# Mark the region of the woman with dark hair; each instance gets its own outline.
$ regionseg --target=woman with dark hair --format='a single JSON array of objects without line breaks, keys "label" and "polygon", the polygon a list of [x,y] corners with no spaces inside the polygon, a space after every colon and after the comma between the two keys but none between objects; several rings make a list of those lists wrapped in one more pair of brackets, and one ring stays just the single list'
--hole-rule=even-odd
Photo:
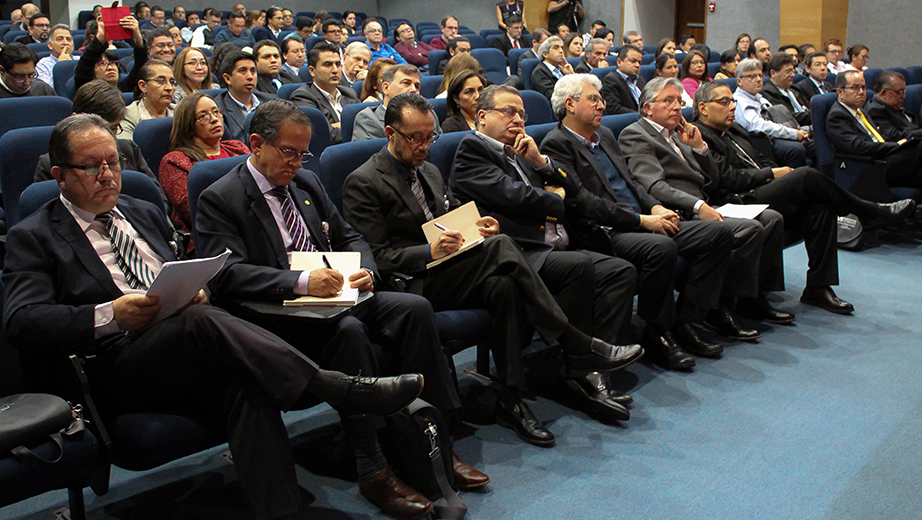
[{"label": "woman with dark hair", "polygon": [[613,32],[609,29],[602,27],[597,30],[595,37],[603,40],[607,42],[608,46],[608,53],[611,54],[613,53],[613,49],[614,41],[615,37]]},{"label": "woman with dark hair", "polygon": [[171,66],[166,61],[156,59],[146,62],[141,68],[137,85],[134,92],[134,101],[128,106],[117,137],[124,139],[131,139],[136,126],[142,120],[172,116],[175,107],[172,103],[172,98],[176,85]]},{"label": "woman with dark hair", "polygon": [[172,99],[173,103],[177,103],[190,94],[203,89],[213,89],[220,88],[217,84],[213,83],[211,69],[205,55],[200,49],[193,47],[187,47],[180,52],[175,59],[173,66],[173,74],[178,83]]},{"label": "woman with dark hair", "polygon": [[655,54],[657,58],[663,54],[669,54],[674,56],[676,49],[676,44],[672,39],[668,38],[664,38],[659,41]]},{"label": "woman with dark hair", "polygon": [[695,49],[691,49],[686,55],[682,63],[683,78],[682,83],[686,91],[692,99],[694,95],[701,83],[708,82],[712,79],[708,76],[707,63],[708,56],[702,51]]},{"label": "woman with dark hair", "polygon": [[441,126],[444,133],[472,130],[476,128],[476,107],[479,100],[479,96],[484,87],[488,86],[489,82],[483,75],[470,70],[463,70],[452,79],[447,91],[447,118]]},{"label": "woman with dark hair", "polygon": [[565,57],[569,58],[573,57],[580,58],[583,56],[583,40],[581,35],[577,32],[573,32],[568,35],[564,41],[564,49]]},{"label": "woman with dark hair", "polygon": [[511,15],[516,15],[522,18],[523,22],[523,27],[528,28],[525,25],[523,9],[525,3],[521,0],[499,0],[497,3],[497,20],[499,29],[505,32],[506,28],[505,19]]},{"label": "woman with dark hair", "polygon": [[[672,78],[678,79],[680,75],[680,68],[674,55],[665,53],[658,56],[655,61],[655,74],[657,77]],[[682,107],[689,107],[693,105],[693,99],[683,87],[682,94]]]},{"label": "woman with dark hair", "polygon": [[458,53],[450,59],[446,67],[443,75],[443,79],[438,89],[436,99],[447,98],[447,92],[451,82],[455,76],[463,71],[468,70],[472,71],[478,74],[482,74],[483,70],[480,62],[467,53]]},{"label": "woman with dark hair", "polygon": [[720,62],[721,66],[719,71],[715,75],[714,79],[728,79],[735,78],[735,72],[737,66],[741,60],[739,53],[735,50],[731,49],[723,52],[720,58]]},{"label": "woman with dark hair", "polygon": [[863,71],[868,68],[866,65],[869,58],[869,48],[866,46],[861,44],[857,44],[847,49],[846,53],[849,58],[850,62],[845,66],[845,70]]},{"label": "woman with dark hair", "polygon": [[347,10],[343,12],[342,24],[342,28],[348,32],[348,36],[354,36],[356,33],[356,28],[357,20],[355,12]]},{"label": "woman with dark hair", "polygon": [[359,98],[364,102],[383,101],[383,96],[381,89],[381,77],[386,69],[397,63],[393,60],[388,58],[380,58],[371,64],[366,75]]},{"label": "woman with dark hair", "polygon": [[251,10],[246,14],[245,21],[245,28],[250,29],[251,31],[255,28],[264,26],[265,18],[265,11],[255,10]]},{"label": "woman with dark hair", "polygon": [[148,60],[148,52],[137,21],[134,17],[128,16],[119,21],[121,27],[133,32],[132,44],[135,48],[135,64],[127,78],[119,83],[119,60],[115,52],[108,49],[109,45],[105,33],[104,25],[101,17],[97,20],[95,36],[86,46],[74,70],[74,90],[95,79],[102,79],[126,92],[132,91],[136,83],[140,67]]},{"label": "woman with dark hair", "polygon": [[221,73],[223,60],[226,55],[241,49],[231,42],[224,42],[219,44],[212,49],[212,55],[210,59],[210,69],[216,72],[220,88],[226,88],[227,86]]},{"label": "woman with dark hair", "polygon": [[[190,216],[188,188],[188,175],[193,165],[197,162],[237,156],[251,153],[244,143],[234,140],[221,141],[224,131],[223,114],[211,97],[202,92],[196,92],[184,98],[176,107],[170,138],[170,152],[164,156],[159,167],[160,179],[168,199],[172,206],[171,219],[181,225],[184,231],[191,231],[192,227]],[[194,246],[191,240],[187,252],[191,253]]]},{"label": "woman with dark hair", "polygon": [[736,52],[741,58],[741,59],[745,59],[748,55],[749,48],[752,40],[750,35],[743,33],[737,37],[732,50]]}]

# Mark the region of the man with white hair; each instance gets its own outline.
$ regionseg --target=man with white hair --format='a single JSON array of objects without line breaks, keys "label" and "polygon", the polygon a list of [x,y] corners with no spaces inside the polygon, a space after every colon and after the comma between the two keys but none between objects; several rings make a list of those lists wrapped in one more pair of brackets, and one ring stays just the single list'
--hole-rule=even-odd
[{"label": "man with white hair", "polygon": [[556,82],[565,75],[574,73],[573,67],[566,61],[562,40],[555,35],[542,42],[538,53],[542,60],[531,74],[531,89],[540,93],[550,100]]},{"label": "man with white hair", "polygon": [[29,31],[29,21],[31,17],[40,12],[40,8],[34,4],[31,3],[27,3],[22,5],[20,9],[21,15],[21,19],[18,30]]},{"label": "man with white hair", "polygon": [[364,43],[356,41],[346,47],[343,58],[341,85],[350,87],[357,81],[364,80],[367,74],[367,70],[371,60],[371,51]]},{"label": "man with white hair", "polygon": [[587,73],[596,68],[601,68],[608,67],[609,63],[605,59],[608,54],[609,47],[606,41],[601,39],[592,38],[585,47],[584,54],[579,63],[575,68],[575,72],[580,73]]}]

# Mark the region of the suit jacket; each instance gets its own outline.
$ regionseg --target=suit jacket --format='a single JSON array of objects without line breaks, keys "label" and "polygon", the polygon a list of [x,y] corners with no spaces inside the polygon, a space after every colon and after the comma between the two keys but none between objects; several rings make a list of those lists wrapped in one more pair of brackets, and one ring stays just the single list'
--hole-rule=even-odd
[{"label": "suit jacket", "polygon": [[[582,240],[588,241],[592,227],[598,225],[611,227],[619,231],[638,231],[639,217],[633,208],[626,202],[619,202],[615,191],[601,166],[589,149],[580,142],[562,123],[558,123],[557,127],[548,133],[541,145],[541,151],[554,160],[559,167],[565,171],[575,173],[573,182],[581,186],[577,193],[575,211],[571,212],[570,222],[578,222],[582,225],[575,226]],[[603,126],[597,130],[600,140],[600,146],[617,170],[628,188],[632,192],[645,214],[649,214],[651,208],[661,203],[646,192],[643,186],[632,178],[627,164],[614,135],[609,129]]]},{"label": "suit jacket", "polygon": [[[734,123],[728,131],[724,133],[699,121],[693,123],[700,129],[702,136],[709,148],[709,153],[718,169],[728,178],[739,177],[735,193],[741,193],[772,182],[774,176],[772,168],[779,166],[759,152],[751,143],[747,132],[739,124]],[[740,157],[731,143],[731,140],[742,149],[761,167],[756,169]],[[731,194],[727,189],[720,193],[709,192],[711,199],[717,201],[721,200],[726,201]]]},{"label": "suit jacket", "polygon": [[585,56],[582,56],[578,64],[573,70],[577,73],[587,74],[591,72],[592,68],[589,64]]},{"label": "suit jacket", "polygon": [[[386,137],[384,120],[385,120],[386,107],[383,104],[367,107],[356,114],[353,131],[352,141],[358,141]],[[434,131],[441,134],[441,129],[438,117],[433,110],[434,122]]]},{"label": "suit jacket", "polygon": [[[895,142],[876,143],[858,121],[840,102],[834,103],[827,116],[826,136],[829,143],[836,152],[849,155],[864,156],[879,158],[897,149],[899,145]],[[872,126],[878,127],[873,118],[866,113],[865,114]]]},{"label": "suit jacket", "polygon": [[[811,98],[822,93],[808,76],[795,84],[793,88],[799,91],[807,99]],[[835,85],[827,81],[823,81],[827,92],[835,92]]]},{"label": "suit jacket", "polygon": [[[397,272],[412,275],[413,279],[408,287],[409,291],[421,295],[423,291],[423,283],[427,275],[426,264],[431,261],[429,246],[421,226],[427,221],[423,211],[406,180],[394,165],[385,147],[347,177],[343,189],[343,210],[346,220],[363,236],[370,246],[381,273],[387,275]],[[429,207],[435,219],[460,205],[444,184],[442,175],[436,166],[426,161],[419,169],[418,178],[433,199]]]},{"label": "suit jacket", "polygon": [[[244,133],[244,126],[246,115],[238,105],[231,97],[229,91],[223,91],[214,97],[215,104],[224,112],[225,132],[223,139],[230,140],[237,140],[246,143],[250,143],[247,137]],[[277,96],[254,90],[253,94],[262,102],[277,98]]]},{"label": "suit jacket", "polygon": [[[291,271],[287,253],[279,229],[267,203],[245,162],[237,166],[200,194],[194,223],[196,247],[202,257],[218,255],[228,248],[233,252],[224,267],[209,283],[216,296],[239,300],[281,300],[295,298],[294,287],[301,272]],[[377,270],[370,247],[355,230],[345,222],[324,190],[315,174],[300,168],[289,187],[292,199],[310,234],[312,242],[319,251],[356,251],[362,254],[361,266],[373,273]]]},{"label": "suit jacket", "polygon": [[897,110],[891,107],[874,95],[865,107],[866,115],[876,123],[878,130],[887,141],[898,141],[902,139],[911,137],[922,138],[922,128],[920,128],[918,115],[908,113],[904,110]]},{"label": "suit jacket", "polygon": [[531,76],[531,90],[534,90],[540,93],[550,100],[552,93],[553,95],[554,88],[558,79],[542,60],[534,69]]},{"label": "suit jacket", "polygon": [[[316,108],[322,112],[330,124],[339,123],[340,119],[336,112],[327,98],[312,82],[301,86],[292,93],[290,100],[299,106],[310,106]],[[360,103],[360,102],[353,88],[340,85],[337,88],[341,94],[340,103],[344,108],[346,105]],[[337,144],[342,142],[342,133],[341,128],[331,126],[330,129],[332,144]]]},{"label": "suit jacket", "polygon": [[[268,94],[277,95],[278,89],[268,76],[258,75],[256,90]],[[281,82],[282,85],[294,83],[302,83],[301,79],[297,76],[290,73],[284,70],[280,70],[278,78]]]},{"label": "suit jacket", "polygon": [[[113,281],[110,273],[75,220],[58,197],[9,230],[3,281],[5,286],[4,325],[9,341],[16,347],[59,349],[63,346],[77,346],[78,352],[94,354],[95,308],[97,304],[109,302],[123,295]],[[117,206],[154,252],[167,262],[177,259],[169,245],[172,235],[163,211],[148,202],[121,195]]]},{"label": "suit jacket", "polygon": [[518,59],[517,66],[518,75],[521,76],[522,74],[522,62],[526,59],[537,59],[538,57],[531,47],[529,50],[521,54]]},{"label": "suit jacket", "polygon": [[763,86],[761,93],[772,105],[776,105],[781,104],[787,107],[800,126],[808,126],[812,125],[812,114],[810,110],[810,102],[802,93],[793,88],[789,89],[795,97],[802,107],[807,110],[797,113],[790,99],[780,91],[780,89],[770,81],[766,81]]},{"label": "suit jacket", "polygon": [[[509,52],[513,47],[512,43],[509,38],[506,32],[495,39],[492,45],[493,47],[502,51],[504,55],[508,57]],[[520,36],[518,40],[520,48],[525,49],[532,47],[524,36]]]},{"label": "suit jacket", "polygon": [[453,193],[463,201],[475,201],[482,215],[493,215],[500,224],[500,230],[514,239],[526,249],[526,255],[530,263],[536,270],[540,268],[552,246],[544,242],[546,222],[565,223],[567,204],[573,204],[571,197],[562,198],[543,189],[547,183],[565,187],[568,194],[576,192],[572,177],[562,170],[551,160],[552,175],[548,176],[539,173],[526,161],[518,157],[515,159],[519,167],[529,180],[530,185],[523,181],[515,167],[508,163],[501,152],[490,146],[478,134],[469,134],[462,139],[455,156],[449,182]]},{"label": "suit jacket", "polygon": [[275,37],[272,32],[268,27],[262,26],[255,28],[251,30],[254,40],[257,42],[264,40],[269,40],[274,42],[281,47],[282,41],[281,32],[279,37]]},{"label": "suit jacket", "polygon": [[443,133],[466,131],[470,131],[471,129],[464,117],[460,114],[456,114],[447,118],[442,125],[442,129]]},{"label": "suit jacket", "polygon": [[[639,106],[624,78],[616,70],[607,74],[602,83],[601,94],[606,103],[606,114],[610,115],[626,113],[635,113],[639,111]],[[637,85],[642,91],[646,82],[642,77],[638,76],[637,81]]]}]

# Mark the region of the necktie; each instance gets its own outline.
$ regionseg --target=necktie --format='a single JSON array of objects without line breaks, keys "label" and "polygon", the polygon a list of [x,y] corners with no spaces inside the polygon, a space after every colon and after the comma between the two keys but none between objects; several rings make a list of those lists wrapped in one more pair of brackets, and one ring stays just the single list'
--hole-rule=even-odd
[{"label": "necktie", "polygon": [[[555,246],[564,247],[569,244],[569,239],[567,231],[563,225],[548,220],[545,224],[545,242]],[[504,148],[504,155],[507,162],[514,167],[522,181],[528,186],[532,186],[532,184],[523,170],[519,167],[513,150],[507,144]]]},{"label": "necktie", "polygon": [[272,82],[276,88],[277,89],[281,87],[282,85],[281,81],[280,80],[276,78],[277,79],[273,79]]},{"label": "necktie", "polygon": [[875,142],[881,143],[885,142],[885,140],[874,127],[859,108],[857,111],[858,118],[859,120]]},{"label": "necktie", "polygon": [[795,113],[799,113],[805,111],[804,107],[799,103],[793,93],[789,90],[785,90],[784,92],[791,102],[794,108]]},{"label": "necktie", "polygon": [[745,162],[751,166],[755,168],[760,168],[759,164],[735,142],[733,138],[728,136],[728,140],[738,156]]},{"label": "necktie", "polygon": [[150,267],[144,262],[134,241],[128,234],[114,225],[113,212],[109,211],[98,215],[94,218],[105,226],[105,230],[113,249],[119,269],[123,272],[130,287],[136,289],[145,289],[149,288],[155,277]]},{"label": "necktie", "polygon": [[517,40],[513,40],[513,48],[515,49],[519,49],[520,47],[519,43]]},{"label": "necktie", "polygon": [[428,205],[424,191],[418,178],[416,170],[415,169],[410,171],[410,186],[413,193],[423,211],[427,221],[432,220],[433,219],[433,215]]},{"label": "necktie", "polygon": [[286,186],[277,186],[271,189],[269,193],[278,199],[280,203],[283,215],[291,241],[291,245],[292,251],[317,251],[311,242],[309,233],[306,233],[299,215],[295,210],[289,197]]}]

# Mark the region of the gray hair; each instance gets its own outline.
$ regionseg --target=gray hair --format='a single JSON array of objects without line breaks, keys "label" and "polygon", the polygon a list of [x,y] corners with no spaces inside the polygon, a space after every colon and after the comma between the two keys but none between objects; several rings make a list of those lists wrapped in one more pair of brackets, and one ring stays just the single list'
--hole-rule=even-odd
[{"label": "gray hair", "polygon": [[508,85],[501,84],[499,85],[492,85],[485,87],[481,92],[476,109],[478,113],[481,110],[489,110],[495,108],[495,103],[494,99],[497,92],[504,92],[520,96],[519,91],[515,88]]},{"label": "gray hair", "polygon": [[52,132],[49,145],[49,156],[52,166],[59,166],[71,162],[74,152],[70,145],[70,136],[76,133],[88,131],[97,128],[102,130],[112,137],[114,145],[115,138],[110,127],[110,123],[97,114],[73,114],[56,124]]},{"label": "gray hair", "polygon": [[278,139],[281,125],[287,121],[299,126],[311,128],[311,122],[308,116],[293,102],[283,99],[274,99],[269,101],[261,103],[254,112],[250,127],[250,134],[256,134],[269,143],[273,143]]},{"label": "gray hair", "polygon": [[670,87],[677,89],[681,92],[684,88],[681,82],[675,78],[657,77],[647,82],[640,97],[639,104],[642,111],[641,115],[645,115],[644,105],[653,101],[665,88]]},{"label": "gray hair", "polygon": [[381,76],[381,83],[392,83],[397,72],[401,72],[405,75],[420,75],[419,68],[414,65],[405,63],[390,66]]},{"label": "gray hair", "polygon": [[563,40],[557,36],[552,36],[542,42],[537,52],[539,59],[543,60],[545,53],[549,52],[551,46],[555,41],[558,42],[563,43]]},{"label": "gray hair", "polygon": [[355,51],[359,50],[363,50],[367,52],[370,56],[371,52],[367,45],[363,42],[359,41],[354,41],[345,48],[344,52],[344,56],[351,56]]},{"label": "gray hair", "polygon": [[55,31],[60,29],[64,29],[68,31],[68,33],[72,35],[72,32],[69,25],[61,23],[57,24],[52,27],[49,33],[49,37],[53,36]]},{"label": "gray hair", "polygon": [[693,102],[693,119],[695,120],[700,117],[698,106],[702,103],[710,100],[712,96],[713,91],[719,88],[725,88],[729,89],[730,87],[724,83],[719,81],[713,81],[711,82],[706,82],[701,84],[695,94]]},{"label": "gray hair", "polygon": [[603,45],[608,51],[608,44],[605,40],[598,38],[593,38],[589,40],[589,41],[584,50],[584,55],[588,58],[592,53],[596,45]]},{"label": "gray hair", "polygon": [[761,71],[763,67],[761,62],[757,59],[752,58],[748,58],[741,61],[738,65],[735,74],[736,79],[738,80],[744,76],[756,70]]},{"label": "gray hair", "polygon": [[625,45],[630,44],[631,38],[635,36],[641,36],[640,32],[634,31],[627,31],[623,36],[623,42]]},{"label": "gray hair", "polygon": [[554,113],[558,120],[563,120],[566,114],[566,99],[571,98],[578,101],[586,84],[594,86],[597,90],[601,91],[602,85],[598,77],[592,74],[571,74],[566,75],[556,82],[553,93],[551,97],[551,103]]}]

